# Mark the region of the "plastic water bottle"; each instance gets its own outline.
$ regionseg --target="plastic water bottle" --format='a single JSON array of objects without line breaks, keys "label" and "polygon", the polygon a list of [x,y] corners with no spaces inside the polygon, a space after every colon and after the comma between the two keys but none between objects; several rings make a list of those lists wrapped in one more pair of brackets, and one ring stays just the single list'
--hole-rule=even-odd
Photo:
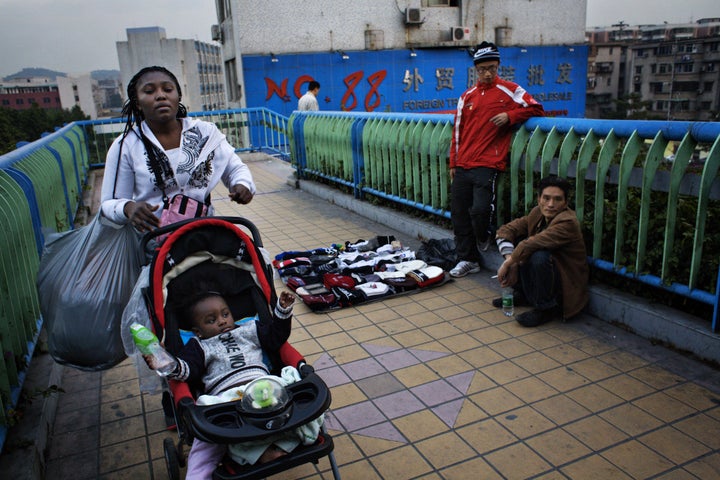
[{"label": "plastic water bottle", "polygon": [[514,304],[513,287],[504,287],[502,290],[502,306],[503,312],[505,316],[514,316]]},{"label": "plastic water bottle", "polygon": [[146,327],[138,323],[133,323],[130,327],[134,342],[140,352],[144,355],[152,355],[154,358],[153,364],[157,373],[162,376],[166,376],[175,370],[178,361],[162,347],[158,339],[153,332]]}]

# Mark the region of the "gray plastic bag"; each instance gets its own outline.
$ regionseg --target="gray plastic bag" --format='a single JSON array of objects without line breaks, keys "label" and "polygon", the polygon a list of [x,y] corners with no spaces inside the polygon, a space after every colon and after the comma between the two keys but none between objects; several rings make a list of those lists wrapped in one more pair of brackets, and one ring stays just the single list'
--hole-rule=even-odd
[{"label": "gray plastic bag", "polygon": [[37,282],[41,311],[47,331],[50,354],[56,362],[82,370],[95,371],[111,368],[126,358],[120,331],[122,314],[139,274],[143,261],[139,235],[130,224],[118,225],[99,214],[86,226],[56,235],[46,243],[40,263]]}]

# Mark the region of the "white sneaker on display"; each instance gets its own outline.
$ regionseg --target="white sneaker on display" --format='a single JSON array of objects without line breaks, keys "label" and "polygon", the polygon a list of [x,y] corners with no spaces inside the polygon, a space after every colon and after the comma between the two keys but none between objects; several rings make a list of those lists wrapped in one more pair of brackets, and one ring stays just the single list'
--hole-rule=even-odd
[{"label": "white sneaker on display", "polygon": [[451,276],[456,278],[463,277],[469,274],[479,272],[481,268],[479,264],[475,262],[465,261],[461,261],[449,272]]}]

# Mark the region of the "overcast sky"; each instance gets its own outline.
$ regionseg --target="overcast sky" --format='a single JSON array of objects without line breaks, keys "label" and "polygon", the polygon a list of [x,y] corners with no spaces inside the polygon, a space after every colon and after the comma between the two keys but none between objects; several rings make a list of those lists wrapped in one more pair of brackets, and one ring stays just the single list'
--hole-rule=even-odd
[{"label": "overcast sky", "polygon": [[[115,42],[126,40],[126,28],[156,26],[164,27],[168,38],[194,39],[210,42],[210,28],[216,21],[214,0],[0,0],[0,77],[18,72],[24,67],[41,67],[69,73],[80,73],[103,69],[119,69]],[[720,0],[587,0],[587,26],[608,26],[622,21],[629,25],[669,23],[682,23],[708,17],[720,17]]]}]

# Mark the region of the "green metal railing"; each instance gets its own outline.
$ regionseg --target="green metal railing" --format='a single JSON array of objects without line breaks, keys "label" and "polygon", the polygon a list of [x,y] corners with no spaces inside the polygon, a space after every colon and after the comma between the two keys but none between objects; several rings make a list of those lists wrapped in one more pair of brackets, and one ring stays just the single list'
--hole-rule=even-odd
[{"label": "green metal railing", "polygon": [[[552,173],[575,179],[575,193],[572,205],[585,230],[589,259],[593,266],[711,305],[714,309],[711,328],[717,332],[720,321],[718,309],[720,226],[709,222],[707,217],[720,210],[720,185],[716,182],[720,158],[720,123],[707,123],[533,118],[518,129],[513,138],[508,173],[498,186],[498,223],[529,211],[536,202],[535,183],[543,176]],[[300,176],[321,178],[349,188],[357,198],[373,196],[450,219],[448,155],[452,129],[452,115],[393,114],[334,112],[295,112],[289,119],[292,158]],[[677,143],[671,162],[666,156],[670,141]],[[706,252],[706,242],[711,242],[714,254]],[[698,154],[705,155],[701,162],[692,160]]]},{"label": "green metal railing", "polygon": [[[23,143],[14,151],[0,157],[0,219],[4,233],[0,237],[0,362],[0,450],[4,444],[13,409],[17,404],[27,370],[36,346],[42,320],[36,286],[36,279],[40,261],[47,234],[66,231],[75,227],[76,215],[82,199],[90,168],[104,165],[105,157],[112,141],[122,132],[125,122],[121,119],[75,122],[32,143]],[[243,109],[239,110],[193,113],[189,114],[216,123],[239,151],[262,151],[287,160],[289,156],[286,128],[287,118],[266,109]]]}]

